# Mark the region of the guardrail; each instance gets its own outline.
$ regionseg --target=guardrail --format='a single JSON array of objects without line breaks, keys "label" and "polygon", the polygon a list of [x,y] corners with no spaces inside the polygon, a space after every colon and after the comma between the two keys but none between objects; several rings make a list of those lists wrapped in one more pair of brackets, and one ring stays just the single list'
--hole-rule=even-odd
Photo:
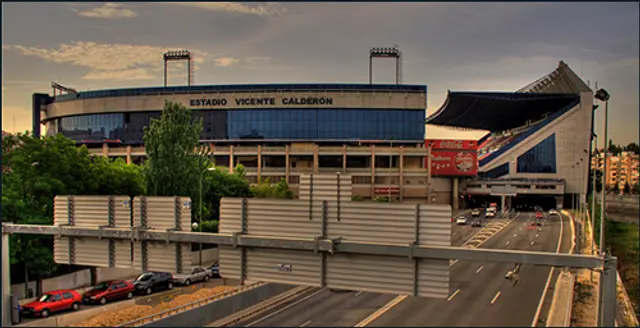
[{"label": "guardrail", "polygon": [[266,283],[264,282],[257,282],[252,284],[241,286],[233,290],[218,294],[189,303],[185,304],[150,315],[127,322],[115,327],[136,327],[148,324],[167,317],[216,301],[263,285]]}]

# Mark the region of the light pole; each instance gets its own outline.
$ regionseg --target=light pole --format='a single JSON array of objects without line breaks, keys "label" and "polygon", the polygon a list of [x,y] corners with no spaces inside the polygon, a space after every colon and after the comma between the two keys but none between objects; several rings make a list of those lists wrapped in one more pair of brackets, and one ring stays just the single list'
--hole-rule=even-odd
[{"label": "light pole", "polygon": [[[202,231],[202,222],[203,200],[203,186],[204,174],[209,171],[216,171],[215,167],[208,167],[201,171],[201,173],[199,181],[199,211],[198,224],[197,224],[200,234]],[[202,266],[202,243],[199,243],[199,265]]]},{"label": "light pole", "polygon": [[603,157],[602,183],[601,206],[600,212],[601,218],[600,222],[599,251],[601,255],[604,254],[605,247],[604,243],[605,225],[605,213],[606,195],[605,191],[607,172],[607,159],[608,129],[608,103],[610,98],[610,94],[604,89],[600,89],[595,93],[594,97],[599,100],[605,103],[604,114],[604,124]]}]

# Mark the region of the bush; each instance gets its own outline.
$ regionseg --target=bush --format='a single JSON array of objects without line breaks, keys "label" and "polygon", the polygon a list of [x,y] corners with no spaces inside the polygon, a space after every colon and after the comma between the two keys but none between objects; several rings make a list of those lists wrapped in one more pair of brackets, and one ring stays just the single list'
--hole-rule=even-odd
[{"label": "bush", "polygon": [[294,199],[294,194],[289,188],[289,186],[285,179],[281,179],[278,183],[274,184],[270,183],[269,178],[262,180],[256,185],[251,186],[251,193],[254,197],[259,198],[265,198],[288,199]]},{"label": "bush", "polygon": [[372,199],[377,202],[384,203],[390,202],[390,198],[386,196],[377,196]]},{"label": "bush", "polygon": [[361,202],[359,201],[364,201],[366,197],[358,195],[353,195],[355,196],[352,196],[351,200],[354,201]]}]

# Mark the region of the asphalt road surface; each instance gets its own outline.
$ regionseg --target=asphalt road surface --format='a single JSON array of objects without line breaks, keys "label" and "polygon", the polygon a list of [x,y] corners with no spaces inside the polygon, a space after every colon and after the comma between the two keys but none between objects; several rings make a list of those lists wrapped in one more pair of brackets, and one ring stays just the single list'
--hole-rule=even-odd
[{"label": "asphalt road surface", "polygon": [[[530,326],[537,312],[541,297],[549,276],[550,268],[523,265],[520,271],[520,281],[515,285],[504,277],[507,272],[513,269],[513,265],[507,264],[471,262],[460,261],[451,268],[451,292],[448,300],[423,299],[410,297],[382,315],[368,326],[523,326]],[[529,225],[529,220],[533,217],[533,213],[523,213],[503,230],[485,243],[481,248],[525,250],[556,252],[562,223],[560,217],[556,216],[547,219],[546,225],[540,229]],[[571,245],[569,224],[564,224],[561,251],[567,252]],[[541,318],[546,318],[543,301]]]},{"label": "asphalt road surface", "polygon": [[[295,302],[290,306],[265,319],[254,321],[253,327],[269,327],[280,326],[293,327],[354,326],[361,321],[395,298],[396,295],[363,292],[343,291],[332,291],[324,289],[311,297]],[[463,244],[479,231],[480,227],[471,227],[469,219],[468,225],[460,225],[452,224],[452,246],[459,246]],[[470,213],[467,218],[471,218]]]}]

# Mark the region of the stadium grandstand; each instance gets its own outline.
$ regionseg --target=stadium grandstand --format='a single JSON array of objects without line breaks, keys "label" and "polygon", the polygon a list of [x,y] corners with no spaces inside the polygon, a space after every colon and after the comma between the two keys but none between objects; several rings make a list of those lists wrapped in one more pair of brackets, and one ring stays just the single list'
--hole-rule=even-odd
[{"label": "stadium grandstand", "polygon": [[559,206],[572,195],[585,193],[588,187],[581,184],[589,171],[588,164],[593,123],[593,91],[564,62],[560,62],[556,70],[515,92],[449,92],[444,105],[427,119],[428,124],[458,128],[489,131],[478,142],[478,177],[476,181],[468,180],[466,184],[466,192],[470,194],[490,194],[488,181],[497,180],[518,186],[518,195],[552,196],[549,207]]}]

